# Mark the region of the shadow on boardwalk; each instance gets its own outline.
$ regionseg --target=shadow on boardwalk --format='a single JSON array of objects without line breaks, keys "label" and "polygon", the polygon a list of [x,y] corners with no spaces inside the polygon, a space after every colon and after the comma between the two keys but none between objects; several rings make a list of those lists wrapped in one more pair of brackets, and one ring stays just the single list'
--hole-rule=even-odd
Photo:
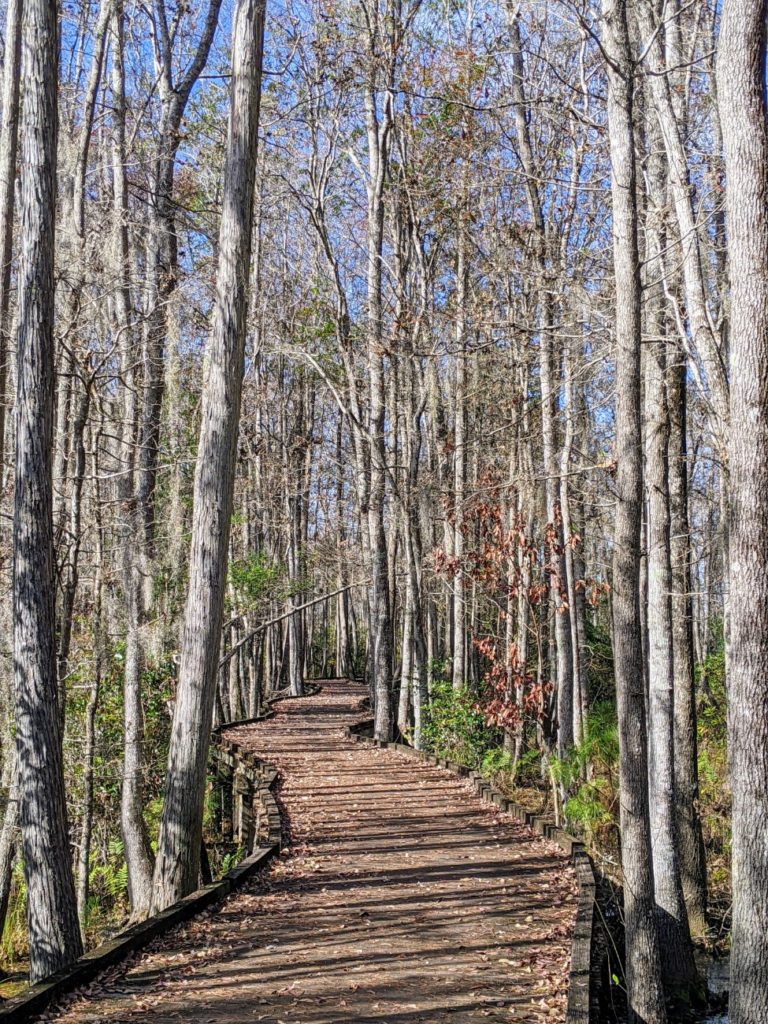
[{"label": "shadow on boardwalk", "polygon": [[231,730],[231,736],[281,769],[280,797],[292,846],[269,871],[211,911],[175,931],[42,1018],[62,1024],[152,1022],[299,1024],[386,1024],[562,1021],[576,889],[573,873],[558,849],[477,799],[466,784],[448,772],[417,763],[397,752],[349,744],[342,728],[357,718],[362,687],[330,680],[316,696],[280,704],[275,719]]}]

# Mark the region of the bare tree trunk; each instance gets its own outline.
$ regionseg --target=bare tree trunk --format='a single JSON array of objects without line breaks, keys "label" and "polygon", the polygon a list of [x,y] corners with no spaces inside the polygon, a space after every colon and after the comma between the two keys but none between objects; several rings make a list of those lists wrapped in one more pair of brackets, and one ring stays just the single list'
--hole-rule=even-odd
[{"label": "bare tree trunk", "polygon": [[662,136],[669,169],[669,189],[679,228],[681,247],[681,260],[687,311],[694,344],[693,364],[697,358],[705,371],[711,406],[710,420],[714,436],[722,448],[728,419],[728,385],[726,369],[717,334],[708,309],[697,225],[694,213],[692,189],[683,143],[673,104],[670,77],[667,71],[663,45],[663,33],[658,30],[650,0],[641,0],[635,7],[647,50],[647,58],[652,73],[647,78]]},{"label": "bare tree trunk", "polygon": [[2,829],[0,829],[0,935],[5,924],[10,898],[13,867],[19,844],[19,794],[18,761],[15,745],[9,753],[8,762],[5,773],[7,777],[8,795]]},{"label": "bare tree trunk", "polygon": [[16,456],[13,581],[15,702],[22,844],[27,887],[31,981],[36,981],[76,959],[82,951],[69,846],[57,694],[55,634],[53,524],[52,519],[54,248],[55,239],[58,58],[58,6],[51,0],[26,0],[23,33],[36,44],[24,50],[23,78],[25,98],[22,122],[21,243],[17,353]]},{"label": "bare tree trunk", "polygon": [[675,818],[674,680],[672,614],[672,578],[670,544],[670,504],[668,466],[670,429],[665,385],[666,355],[664,295],[659,268],[665,242],[663,215],[666,195],[664,167],[658,145],[658,133],[651,124],[648,134],[651,151],[647,163],[649,209],[646,216],[646,324],[648,338],[645,347],[645,483],[648,524],[647,651],[649,759],[649,798],[654,885],[662,966],[667,995],[689,1002],[688,990],[696,978],[680,871]]},{"label": "bare tree trunk", "polygon": [[0,494],[5,490],[4,454],[5,450],[7,386],[7,362],[9,357],[11,329],[10,313],[11,275],[13,251],[13,237],[18,134],[21,52],[22,0],[9,0],[6,13],[5,42],[2,94],[2,123],[0,127],[0,426]]},{"label": "bare tree trunk", "polygon": [[122,3],[118,3],[113,20],[111,86],[113,109],[113,147],[112,158],[114,258],[119,277],[115,298],[115,333],[120,339],[119,346],[123,392],[120,456],[121,462],[118,490],[122,511],[121,549],[127,624],[123,688],[124,732],[123,775],[121,790],[121,825],[128,878],[128,890],[132,916],[139,920],[147,915],[151,906],[153,858],[143,814],[144,800],[143,708],[141,679],[142,671],[142,604],[143,596],[141,527],[138,506],[134,499],[136,482],[137,405],[133,319],[131,313],[130,277],[131,256],[128,233],[129,214],[126,172],[124,47],[124,17]]},{"label": "bare tree trunk", "polygon": [[574,743],[581,743],[585,736],[586,724],[583,717],[584,703],[582,688],[585,684],[579,640],[579,602],[577,596],[574,546],[575,542],[573,525],[571,520],[570,465],[574,444],[576,412],[576,390],[574,380],[576,370],[572,350],[575,342],[567,337],[564,341],[563,371],[564,381],[565,429],[560,464],[559,499],[561,508],[563,553],[562,562],[565,568],[565,578],[562,582],[567,596],[571,656],[572,660],[571,679],[572,738]]},{"label": "bare tree trunk", "polygon": [[[5,42],[2,94],[2,122],[0,126],[0,446],[0,494],[5,492],[5,460],[6,414],[8,382],[8,363],[11,345],[11,324],[10,307],[19,111],[22,23],[22,0],[9,0],[6,13]],[[4,730],[3,740],[7,740],[9,752],[4,772],[7,776],[8,798],[0,838],[0,936],[3,930],[9,902],[13,866],[18,842],[18,765],[11,733]]]},{"label": "bare tree trunk", "polygon": [[467,241],[464,220],[466,210],[463,202],[458,214],[457,239],[456,294],[456,341],[455,364],[453,462],[453,552],[457,567],[452,583],[451,600],[451,614],[453,626],[452,667],[452,685],[457,691],[467,685],[467,627],[465,609],[466,598],[464,585],[465,571],[461,563],[464,555],[464,508],[467,467],[467,366],[466,311],[468,280],[466,253]]},{"label": "bare tree trunk", "polygon": [[511,85],[520,158],[525,172],[526,197],[536,237],[535,263],[541,295],[539,302],[539,330],[542,438],[546,502],[546,515],[550,537],[548,559],[554,571],[551,577],[549,610],[554,619],[554,633],[557,663],[557,747],[559,756],[564,756],[573,744],[573,653],[571,649],[570,617],[563,598],[567,591],[567,573],[564,556],[562,523],[558,481],[559,473],[556,455],[555,420],[555,407],[558,390],[555,351],[552,281],[547,268],[547,242],[538,173],[529,129],[524,67],[517,5],[508,4],[513,45],[513,73]]},{"label": "bare tree trunk", "polygon": [[214,321],[206,362],[201,426],[196,471],[189,581],[176,706],[169,752],[165,799],[158,843],[153,907],[160,910],[193,890],[198,884],[207,757],[217,675],[243,374],[256,167],[265,13],[263,0],[240,0],[234,16],[231,97]]},{"label": "bare tree trunk", "polygon": [[[343,588],[348,581],[346,566],[346,534],[344,522],[343,418],[340,414],[337,429],[336,452],[337,463],[336,472],[336,498],[338,570],[338,585]],[[349,624],[349,593],[345,590],[337,595],[336,606],[336,677],[347,678],[353,674],[353,660]]]},{"label": "bare tree trunk", "polygon": [[85,238],[85,181],[97,99],[103,67],[110,22],[115,0],[100,0],[98,19],[94,34],[95,47],[84,101],[83,124],[79,137],[73,177],[72,209],[75,234],[80,240]]},{"label": "bare tree trunk", "polygon": [[413,654],[413,600],[411,588],[407,588],[403,613],[403,620],[401,640],[401,658],[400,681],[397,721],[397,728],[400,736],[406,735],[410,722],[410,714],[412,702]]},{"label": "bare tree trunk", "polygon": [[92,459],[94,484],[93,507],[95,522],[95,536],[92,631],[93,641],[93,671],[85,719],[83,786],[81,833],[78,855],[77,898],[78,914],[84,939],[87,925],[89,886],[90,858],[93,822],[94,764],[96,741],[96,717],[100,693],[104,656],[103,607],[102,593],[104,556],[103,531],[99,485],[98,447],[96,445]]},{"label": "bare tree trunk", "polygon": [[672,592],[672,628],[674,677],[675,813],[682,886],[691,930],[696,936],[706,932],[707,884],[704,843],[698,805],[699,793],[696,704],[692,626],[690,531],[688,513],[685,362],[673,347],[669,352],[675,362],[667,367],[667,395],[670,423],[669,468]]},{"label": "bare tree trunk", "polygon": [[57,659],[60,692],[63,696],[68,669],[74,611],[79,579],[79,562],[82,537],[82,492],[86,468],[86,457],[84,436],[90,407],[91,393],[90,381],[80,381],[83,389],[77,401],[72,428],[72,450],[74,457],[72,483],[69,501],[69,511],[66,540],[62,543],[66,553],[64,563],[60,568],[60,586],[62,595],[60,613]]},{"label": "bare tree trunk", "polygon": [[654,904],[647,781],[648,776],[643,675],[643,650],[640,630],[639,577],[642,512],[642,488],[640,386],[641,322],[635,151],[633,120],[633,65],[628,33],[626,0],[603,0],[604,40],[608,62],[608,126],[612,177],[613,241],[616,306],[616,506],[613,571],[613,635],[620,749],[622,864],[624,878],[627,988],[630,1024],[664,1024],[666,1017]]},{"label": "bare tree trunk", "polygon": [[716,71],[727,179],[726,210],[731,282],[731,366],[729,470],[730,474],[730,589],[727,652],[729,693],[728,730],[732,795],[732,841],[733,909],[729,1024],[751,1024],[768,1019],[768,850],[765,827],[768,816],[768,398],[768,113],[765,100],[766,3],[753,0],[724,0]]},{"label": "bare tree trunk", "polygon": [[[384,520],[386,483],[385,404],[383,344],[383,314],[382,291],[384,212],[383,194],[388,149],[387,142],[390,126],[390,112],[388,107],[381,124],[376,109],[376,89],[374,81],[366,91],[365,99],[371,182],[369,186],[368,209],[368,266],[367,270],[368,306],[368,361],[370,396],[369,440],[370,460],[370,487],[367,513],[372,571],[370,614],[372,654],[371,665],[374,696],[374,729],[377,739],[390,740],[392,732],[392,627],[389,602],[388,553]],[[375,70],[371,69],[370,75],[375,77]]]}]

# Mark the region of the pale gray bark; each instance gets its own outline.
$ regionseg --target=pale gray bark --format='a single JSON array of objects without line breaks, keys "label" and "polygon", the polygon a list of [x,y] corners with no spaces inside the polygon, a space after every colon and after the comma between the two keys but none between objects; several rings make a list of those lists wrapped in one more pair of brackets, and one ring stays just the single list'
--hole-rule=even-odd
[{"label": "pale gray bark", "polygon": [[616,303],[616,505],[613,566],[613,636],[620,750],[620,770],[622,853],[626,947],[625,969],[630,1023],[663,1024],[666,1019],[659,947],[655,916],[647,783],[648,773],[643,675],[643,650],[640,630],[639,575],[642,513],[642,484],[640,390],[640,270],[633,114],[633,70],[627,22],[626,0],[603,0],[603,40],[608,62],[608,123],[611,169],[613,255]]},{"label": "pale gray bark", "polygon": [[131,298],[128,189],[126,175],[125,76],[123,58],[124,34],[124,15],[122,3],[118,3],[113,17],[112,30],[111,88],[113,111],[112,178],[113,196],[113,249],[118,278],[114,304],[115,316],[114,331],[119,340],[121,375],[123,381],[120,449],[121,471],[117,488],[122,510],[121,537],[123,585],[126,607],[126,636],[123,681],[124,744],[121,795],[121,826],[128,877],[128,890],[132,916],[137,919],[145,917],[151,907],[153,858],[143,814],[145,769],[143,747],[144,726],[141,679],[143,665],[141,632],[143,595],[141,553],[141,523],[135,495],[137,423],[135,330]]},{"label": "pale gray bark", "polygon": [[570,617],[567,606],[567,576],[559,486],[560,471],[556,451],[556,401],[559,390],[559,372],[554,331],[554,279],[547,265],[547,235],[539,186],[539,176],[531,140],[524,84],[525,74],[519,25],[519,11],[510,7],[513,12],[510,22],[513,48],[513,73],[511,87],[520,160],[525,174],[526,197],[535,237],[535,263],[540,294],[538,322],[539,330],[541,403],[541,425],[547,526],[550,536],[548,560],[553,570],[551,577],[550,612],[553,616],[556,658],[557,747],[559,756],[563,757],[574,743],[574,719],[573,658]]},{"label": "pale gray bark", "polygon": [[669,468],[672,592],[672,616],[674,677],[675,813],[682,886],[691,930],[695,936],[706,932],[707,888],[705,853],[698,803],[699,797],[696,700],[692,627],[690,528],[688,514],[686,399],[685,363],[677,350],[672,348],[668,359],[667,378],[667,397],[670,421]]},{"label": "pale gray bark", "polygon": [[243,372],[254,201],[265,13],[263,0],[239,0],[234,16],[230,110],[213,329],[206,357],[202,415],[196,470],[189,581],[176,704],[169,753],[164,805],[158,844],[153,907],[160,910],[195,889],[198,884],[208,746],[218,670],[218,654],[223,610]]},{"label": "pale gray bark", "polygon": [[19,845],[19,803],[18,762],[15,746],[10,750],[5,769],[3,782],[7,785],[7,801],[0,836],[0,928],[4,928],[10,900],[13,868]]},{"label": "pale gray bark", "polygon": [[90,859],[94,811],[93,801],[94,791],[94,763],[96,744],[96,718],[101,688],[104,658],[103,585],[103,571],[104,557],[103,528],[99,482],[98,446],[94,446],[92,461],[94,485],[93,508],[95,530],[94,571],[92,590],[93,605],[92,622],[93,652],[92,676],[85,716],[82,812],[77,872],[77,903],[81,929],[85,938],[89,892]]},{"label": "pale gray bark", "polygon": [[138,540],[143,543],[142,558],[149,563],[154,556],[156,525],[156,485],[159,453],[160,421],[165,385],[165,363],[168,307],[176,289],[178,273],[178,246],[173,198],[176,159],[181,139],[181,128],[190,94],[206,64],[217,26],[221,0],[209,0],[205,18],[193,56],[182,74],[176,78],[173,67],[176,32],[170,32],[165,0],[154,0],[152,25],[161,109],[158,140],[153,174],[147,250],[148,274],[147,278],[146,319],[143,360],[143,382],[137,491],[143,534]]},{"label": "pale gray bark", "polygon": [[765,99],[766,5],[762,0],[724,0],[717,64],[717,78],[727,178],[726,216],[731,286],[731,367],[729,468],[730,472],[730,618],[727,651],[729,696],[728,729],[732,798],[732,857],[733,903],[729,1024],[755,1024],[768,1019],[768,844],[765,823],[768,819],[768,502],[768,156],[768,112]]},{"label": "pale gray bark", "polygon": [[54,373],[53,333],[58,63],[58,6],[51,0],[26,0],[22,32],[36,43],[24,49],[22,77],[25,98],[22,119],[21,243],[17,351],[16,450],[13,569],[15,698],[21,832],[27,889],[31,980],[36,981],[75,959],[82,951],[69,845],[57,696],[55,637],[52,464]]},{"label": "pale gray bark", "polygon": [[[0,126],[0,494],[5,490],[6,407],[8,402],[8,364],[11,346],[11,316],[10,309],[13,245],[16,172],[18,141],[19,101],[21,73],[22,0],[9,0],[6,13],[2,98],[2,122]],[[8,798],[0,838],[0,934],[4,926],[9,900],[13,865],[18,843],[18,769],[12,738],[4,732],[3,740],[8,740],[9,751],[3,779],[8,786]]]},{"label": "pale gray bark", "polygon": [[82,240],[85,236],[85,182],[98,92],[100,85],[112,12],[116,0],[101,0],[97,24],[93,36],[95,47],[84,102],[83,124],[80,129],[74,168],[72,201],[73,221],[76,236]]},{"label": "pale gray bark", "polygon": [[368,324],[367,353],[370,400],[368,440],[370,454],[369,469],[370,482],[367,512],[372,574],[370,605],[371,683],[374,694],[374,728],[376,739],[390,740],[392,732],[392,626],[389,601],[389,570],[384,514],[386,487],[385,392],[383,339],[383,281],[384,191],[392,117],[392,96],[387,92],[383,115],[377,109],[377,73],[375,63],[380,42],[379,12],[377,6],[370,35],[371,63],[364,99],[369,161],[368,205],[367,280]]},{"label": "pale gray bark", "polygon": [[665,240],[663,220],[666,195],[666,182],[657,133],[652,125],[648,133],[651,151],[647,162],[648,208],[646,216],[646,334],[644,369],[645,395],[645,481],[647,521],[647,605],[649,776],[649,799],[654,885],[663,973],[667,994],[688,1000],[687,988],[696,978],[680,870],[675,813],[674,683],[669,478],[668,471],[670,428],[666,391],[666,355],[664,294],[659,272]]},{"label": "pale gray bark", "polygon": [[680,258],[687,310],[693,343],[692,359],[698,359],[705,372],[711,406],[711,424],[714,435],[722,448],[728,421],[728,379],[720,338],[708,308],[700,245],[693,200],[693,191],[681,132],[672,97],[672,87],[666,65],[663,28],[658,25],[650,0],[640,0],[635,8],[647,51],[647,61],[651,73],[648,77],[649,87],[662,136],[668,167],[668,177],[670,196],[677,220],[681,247]]},{"label": "pale gray bark", "polygon": [[468,279],[466,227],[464,221],[467,214],[467,186],[466,175],[462,185],[462,201],[458,214],[457,236],[455,333],[456,341],[453,405],[454,409],[453,462],[453,555],[458,566],[452,582],[451,601],[451,612],[453,628],[452,671],[452,682],[454,689],[461,689],[467,685],[467,625],[465,585],[465,569],[462,563],[465,548],[464,533],[464,508],[467,468],[467,301]]},{"label": "pale gray bark", "polygon": [[91,400],[91,380],[78,380],[79,395],[74,408],[74,415],[71,427],[72,479],[65,535],[61,539],[60,544],[64,551],[63,563],[59,566],[59,584],[61,591],[57,653],[59,688],[63,699],[65,683],[69,670],[69,659],[75,603],[78,588],[80,551],[82,540],[82,495],[86,466],[85,435]]},{"label": "pale gray bark", "polygon": [[0,126],[0,490],[4,490],[5,476],[4,465],[8,369],[11,335],[10,308],[11,281],[18,131],[21,55],[22,0],[9,0],[6,13],[2,98],[2,122]]},{"label": "pale gray bark", "polygon": [[[346,533],[344,523],[344,480],[343,417],[339,414],[336,443],[336,479],[335,496],[337,523],[338,584],[340,588],[345,588],[348,581],[346,567]],[[340,678],[348,678],[352,675],[353,665],[353,655],[349,624],[349,593],[344,589],[338,594],[335,606],[335,637],[336,643],[335,666],[336,676]]]},{"label": "pale gray bark", "polygon": [[566,594],[568,609],[567,615],[570,629],[570,648],[572,660],[570,694],[572,717],[572,742],[579,744],[585,738],[586,722],[585,717],[586,695],[583,691],[586,685],[579,641],[579,614],[583,609],[578,600],[576,568],[574,549],[575,542],[571,510],[570,470],[574,446],[576,410],[576,365],[573,351],[574,343],[572,339],[565,339],[564,344],[563,363],[565,428],[560,463],[559,499],[561,512],[563,551],[562,563],[565,569],[565,578],[561,582]]}]

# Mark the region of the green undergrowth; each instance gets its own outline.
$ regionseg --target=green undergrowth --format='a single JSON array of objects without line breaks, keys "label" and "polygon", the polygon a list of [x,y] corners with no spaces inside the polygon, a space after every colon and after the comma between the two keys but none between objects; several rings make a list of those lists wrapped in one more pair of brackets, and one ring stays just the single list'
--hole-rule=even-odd
[{"label": "green undergrowth", "polygon": [[485,756],[499,744],[498,731],[487,727],[483,714],[476,709],[477,697],[468,687],[456,690],[448,679],[439,675],[433,679],[428,710],[423,728],[423,742],[426,749],[440,758],[445,758],[474,770],[480,768]]},{"label": "green undergrowth", "polygon": [[[516,761],[501,731],[488,726],[478,707],[478,694],[467,687],[455,691],[442,665],[433,665],[434,677],[424,732],[425,747],[432,753],[479,771],[512,799],[538,814],[557,814],[563,826],[585,840],[596,859],[611,875],[618,873],[620,861],[619,826],[619,747],[615,691],[610,643],[606,630],[590,624],[587,635],[589,712],[584,739],[562,759],[537,741],[540,732],[535,721],[524,722],[525,741],[522,755]],[[730,900],[730,794],[727,778],[725,667],[722,630],[715,630],[710,654],[697,669],[699,804],[707,856],[708,884],[715,931],[727,929],[727,913]]]}]

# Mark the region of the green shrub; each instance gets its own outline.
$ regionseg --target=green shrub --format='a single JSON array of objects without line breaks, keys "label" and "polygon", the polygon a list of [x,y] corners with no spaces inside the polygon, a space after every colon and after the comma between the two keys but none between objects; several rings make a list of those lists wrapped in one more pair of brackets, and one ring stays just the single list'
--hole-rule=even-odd
[{"label": "green shrub", "polygon": [[571,827],[576,826],[582,831],[588,842],[611,845],[611,837],[617,828],[619,747],[616,708],[612,701],[607,700],[596,704],[588,715],[586,733],[582,742],[574,746],[565,758],[552,757],[550,764],[551,775],[565,796],[563,809],[566,820]]},{"label": "green shrub", "polygon": [[488,727],[482,714],[476,707],[476,696],[466,688],[455,690],[450,682],[442,677],[433,681],[423,734],[425,747],[434,754],[474,769],[480,766],[486,753],[499,745],[499,734],[497,730]]}]

